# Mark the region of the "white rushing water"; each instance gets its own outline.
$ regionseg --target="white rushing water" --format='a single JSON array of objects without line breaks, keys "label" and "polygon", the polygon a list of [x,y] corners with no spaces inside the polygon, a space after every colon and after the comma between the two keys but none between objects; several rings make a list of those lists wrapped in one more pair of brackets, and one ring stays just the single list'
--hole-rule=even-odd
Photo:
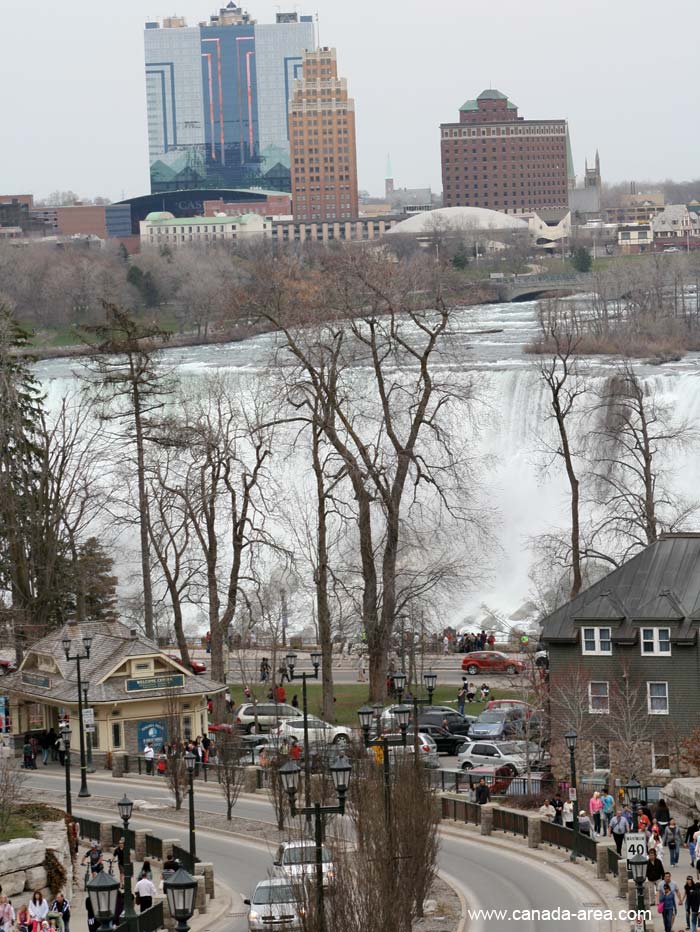
[{"label": "white rushing water", "polygon": [[[458,622],[465,612],[472,612],[482,601],[509,614],[525,602],[532,587],[528,576],[532,561],[529,538],[567,523],[567,489],[561,468],[556,465],[543,474],[540,437],[547,431],[548,397],[537,374],[533,357],[523,353],[523,347],[535,333],[535,306],[533,302],[480,306],[463,310],[457,320],[459,359],[465,370],[474,371],[485,402],[482,427],[476,441],[478,453],[489,458],[484,474],[485,493],[498,512],[496,531],[497,544],[491,557],[491,572],[479,590],[468,594],[465,602],[455,606],[451,621]],[[249,379],[262,378],[277,338],[272,333],[239,343],[166,350],[164,355],[168,364],[184,379],[196,379],[215,369],[242,374]],[[691,420],[700,427],[700,356],[690,353],[680,362],[659,367],[639,364],[638,373],[653,384],[659,399],[672,405],[678,417]],[[38,363],[35,370],[46,388],[49,406],[54,407],[62,395],[76,388],[75,370],[80,369],[80,360],[58,359]],[[700,489],[700,450],[692,449],[677,453],[668,465],[675,473],[674,491],[688,497],[697,497]],[[117,557],[117,570],[123,583],[137,583],[137,554],[130,542]],[[612,371],[614,360],[599,358],[589,361],[593,378],[602,380]],[[471,331],[498,329],[503,332],[475,335]]]}]

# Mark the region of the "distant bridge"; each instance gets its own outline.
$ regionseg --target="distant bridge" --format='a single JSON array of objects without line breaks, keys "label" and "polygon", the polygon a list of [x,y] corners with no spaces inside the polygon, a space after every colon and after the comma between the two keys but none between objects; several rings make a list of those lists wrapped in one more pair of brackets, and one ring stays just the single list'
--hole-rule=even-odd
[{"label": "distant bridge", "polygon": [[534,300],[553,294],[562,296],[588,292],[595,290],[593,281],[590,276],[582,275],[575,276],[565,275],[533,276],[515,276],[509,279],[495,282],[500,300],[504,302]]}]

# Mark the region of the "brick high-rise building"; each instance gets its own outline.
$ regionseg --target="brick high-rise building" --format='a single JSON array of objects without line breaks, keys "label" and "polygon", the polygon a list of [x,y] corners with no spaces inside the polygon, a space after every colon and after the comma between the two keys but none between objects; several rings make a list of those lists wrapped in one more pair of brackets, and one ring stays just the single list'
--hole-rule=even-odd
[{"label": "brick high-rise building", "polygon": [[359,212],[358,203],[355,120],[354,101],[348,95],[346,80],[337,77],[336,49],[322,48],[304,52],[301,78],[295,81],[294,93],[289,106],[289,124],[292,194],[294,217],[296,221],[338,221],[356,218]]},{"label": "brick high-rise building", "polygon": [[459,122],[441,124],[441,151],[444,206],[472,206],[512,213],[529,212],[544,209],[568,209],[569,148],[567,123],[564,119],[550,120],[526,120],[518,115],[517,106],[498,90],[484,90],[475,100],[468,100],[460,109]]}]

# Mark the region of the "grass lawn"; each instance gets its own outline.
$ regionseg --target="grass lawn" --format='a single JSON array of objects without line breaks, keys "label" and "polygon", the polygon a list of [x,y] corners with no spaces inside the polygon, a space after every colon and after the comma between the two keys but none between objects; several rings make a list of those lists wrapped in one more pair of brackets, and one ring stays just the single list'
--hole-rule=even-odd
[{"label": "grass lawn", "polygon": [[[352,684],[336,684],[334,689],[335,705],[335,723],[358,727],[357,710],[368,701],[368,684]],[[437,705],[446,705],[456,709],[456,693],[459,686],[454,685],[438,686],[433,694],[433,702]],[[309,714],[320,715],[321,683],[307,683]],[[302,697],[302,682],[284,683],[287,702],[291,702],[292,697],[297,694],[301,707]],[[477,702],[465,705],[465,715],[478,715],[485,707],[484,703]],[[518,696],[516,690],[492,689],[491,699]],[[243,687],[239,684],[230,684],[231,694],[235,705],[242,701]],[[256,690],[257,701],[265,701],[267,690],[259,683]]]},{"label": "grass lawn", "polygon": [[36,836],[36,828],[33,822],[29,819],[19,814],[12,814],[5,825],[0,830],[0,843],[10,841],[15,838],[32,838]]}]

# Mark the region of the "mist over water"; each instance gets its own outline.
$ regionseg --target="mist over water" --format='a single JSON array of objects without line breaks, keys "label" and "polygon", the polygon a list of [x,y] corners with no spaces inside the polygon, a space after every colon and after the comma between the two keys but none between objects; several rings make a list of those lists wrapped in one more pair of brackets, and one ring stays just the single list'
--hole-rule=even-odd
[{"label": "mist over water", "polygon": [[[455,316],[453,342],[444,366],[474,374],[481,398],[478,406],[480,427],[473,441],[478,455],[486,462],[482,479],[486,501],[496,511],[494,552],[490,556],[491,571],[477,590],[469,593],[465,601],[455,605],[446,622],[459,623],[466,615],[477,611],[481,601],[510,615],[526,601],[532,588],[528,576],[532,563],[531,537],[566,525],[568,516],[567,484],[559,463],[543,473],[542,438],[549,435],[549,399],[537,372],[537,358],[523,352],[523,348],[536,332],[536,303],[530,302],[479,306],[465,309]],[[238,343],[171,349],[163,352],[164,364],[183,380],[195,383],[207,373],[218,370],[238,376],[246,384],[267,378],[278,341],[276,334],[266,334]],[[639,362],[637,373],[657,391],[657,399],[672,406],[678,418],[691,420],[700,429],[700,355],[690,353],[679,362],[657,367]],[[79,384],[74,373],[82,369],[80,359],[54,359],[36,363],[35,370],[46,390],[48,407],[55,408],[63,395],[76,390]],[[674,491],[688,498],[700,498],[700,448],[676,452],[663,464],[675,472]],[[138,584],[137,533],[123,538],[115,557],[122,590]],[[593,385],[601,386],[612,373],[615,359],[596,356],[586,362]],[[473,333],[480,330],[502,331],[497,333]]]}]

